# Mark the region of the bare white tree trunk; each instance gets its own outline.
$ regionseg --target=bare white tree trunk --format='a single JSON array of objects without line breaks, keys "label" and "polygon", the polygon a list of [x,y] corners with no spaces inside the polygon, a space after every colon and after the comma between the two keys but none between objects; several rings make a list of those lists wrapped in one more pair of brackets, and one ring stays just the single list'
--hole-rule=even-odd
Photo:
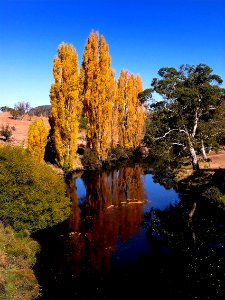
[{"label": "bare white tree trunk", "polygon": [[189,145],[189,149],[192,161],[192,166],[194,171],[199,171],[200,168],[199,167],[198,161],[195,149],[194,148],[193,143],[192,143],[190,135],[189,136],[188,132],[186,132],[188,140]]},{"label": "bare white tree trunk", "polygon": [[202,156],[204,160],[207,160],[207,157],[205,149],[204,142],[205,141],[201,140],[201,148]]}]

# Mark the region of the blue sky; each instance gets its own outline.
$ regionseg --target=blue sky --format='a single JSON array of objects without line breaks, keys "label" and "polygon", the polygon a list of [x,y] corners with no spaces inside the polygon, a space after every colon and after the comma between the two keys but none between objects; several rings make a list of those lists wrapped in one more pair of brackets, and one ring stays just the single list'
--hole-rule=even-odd
[{"label": "blue sky", "polygon": [[0,106],[6,105],[12,107],[19,101],[29,102],[32,107],[40,105],[50,104],[49,95],[50,86],[53,81],[52,72],[52,62],[60,43],[64,42],[73,44],[77,51],[81,64],[84,45],[92,29],[104,36],[108,44],[114,70],[115,70],[117,79],[122,68],[141,76],[144,88],[149,88],[153,77],[157,77],[157,72],[159,68],[167,66],[178,67],[182,64],[193,64],[204,63],[208,65],[225,81],[225,0],[219,0],[119,0],[28,0],[0,0]]}]

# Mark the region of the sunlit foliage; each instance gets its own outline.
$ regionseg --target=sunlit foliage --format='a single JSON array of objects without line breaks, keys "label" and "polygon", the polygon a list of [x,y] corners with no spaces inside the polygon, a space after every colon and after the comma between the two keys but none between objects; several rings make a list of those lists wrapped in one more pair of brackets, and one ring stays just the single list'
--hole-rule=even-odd
[{"label": "sunlit foliage", "polygon": [[41,164],[29,154],[26,150],[21,147],[4,146],[0,148],[0,219],[3,223],[8,224],[18,231],[26,229],[32,232],[42,229],[48,226],[52,226],[63,221],[69,216],[70,210],[70,201],[66,194],[66,186],[63,178],[58,175],[51,167],[45,164]]},{"label": "sunlit foliage", "polygon": [[73,161],[76,154],[79,125],[79,121],[81,113],[82,104],[79,97],[79,85],[78,62],[78,56],[73,46],[63,43],[58,48],[58,56],[54,57],[53,68],[54,83],[51,85],[50,96],[52,109],[51,116],[51,121],[53,132],[53,141],[57,164],[64,169],[69,170],[73,168]]},{"label": "sunlit foliage", "polygon": [[80,72],[80,79],[82,94],[84,105],[84,111],[87,118],[87,139],[88,147],[95,150],[98,156],[103,159],[107,158],[108,152],[112,144],[112,114],[115,109],[113,106],[113,102],[116,94],[116,84],[113,71],[111,67],[111,58],[110,58],[108,46],[103,35],[99,39],[99,34],[92,31],[89,36],[86,43],[83,55],[83,60]]},{"label": "sunlit foliage", "polygon": [[28,135],[28,139],[27,148],[31,155],[35,157],[39,162],[43,161],[45,152],[45,147],[47,143],[48,131],[48,130],[44,122],[43,117],[41,117],[36,121],[35,121],[29,126]]},{"label": "sunlit foliage", "polygon": [[138,95],[142,90],[142,82],[140,76],[131,74],[127,71],[123,69],[120,74],[118,81],[119,108],[119,145],[126,149],[134,149],[140,146],[142,140],[144,136],[144,128],[146,117],[146,110],[145,106],[141,104],[139,100]]}]

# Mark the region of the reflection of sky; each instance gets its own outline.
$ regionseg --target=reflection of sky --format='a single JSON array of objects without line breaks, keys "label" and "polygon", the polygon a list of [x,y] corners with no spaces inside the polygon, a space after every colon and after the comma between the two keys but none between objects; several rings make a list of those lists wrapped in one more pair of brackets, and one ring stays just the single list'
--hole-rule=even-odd
[{"label": "reflection of sky", "polygon": [[76,178],[76,183],[78,198],[81,199],[79,198],[84,198],[86,195],[86,190],[83,182],[81,178]]},{"label": "reflection of sky", "polygon": [[145,208],[145,212],[150,210],[148,209],[153,208],[162,210],[166,208],[171,204],[173,205],[177,202],[179,202],[179,196],[174,189],[166,189],[161,185],[157,183],[153,182],[152,175],[153,174],[146,174],[144,178],[144,186],[148,196],[148,204]]},{"label": "reflection of sky", "polygon": [[[153,174],[148,174],[143,176],[144,187],[148,197],[148,203],[149,204],[145,205],[144,212],[149,211],[152,207],[157,209],[161,209],[162,210],[166,208],[171,204],[173,205],[179,202],[179,196],[174,189],[166,189],[161,185],[157,183],[153,182],[152,175]],[[81,178],[77,178],[76,180],[76,184],[78,196],[79,199],[84,199],[86,196],[86,190],[83,182]]]}]

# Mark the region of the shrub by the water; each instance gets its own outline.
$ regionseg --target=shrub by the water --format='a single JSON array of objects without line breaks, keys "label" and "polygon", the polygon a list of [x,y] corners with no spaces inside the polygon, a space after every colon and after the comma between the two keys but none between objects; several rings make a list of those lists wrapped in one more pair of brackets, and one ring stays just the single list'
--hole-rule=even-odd
[{"label": "shrub by the water", "polygon": [[31,267],[35,264],[36,260],[36,254],[39,250],[39,246],[37,242],[33,240],[28,236],[22,237],[17,235],[10,227],[6,227],[0,222],[0,299],[5,300],[26,300],[35,299],[39,294],[39,286]]},{"label": "shrub by the water", "polygon": [[83,155],[81,159],[81,162],[84,167],[84,168],[93,169],[97,168],[101,166],[101,164],[98,158],[96,151],[92,150],[93,149],[86,148]]},{"label": "shrub by the water", "polygon": [[21,147],[4,146],[0,148],[0,219],[5,224],[9,224],[17,231],[26,229],[32,232],[54,225],[65,220],[69,216],[70,210],[70,200],[66,195],[66,185],[63,177],[61,177],[54,172],[51,167],[44,163],[39,163],[27,153],[27,151]]}]

